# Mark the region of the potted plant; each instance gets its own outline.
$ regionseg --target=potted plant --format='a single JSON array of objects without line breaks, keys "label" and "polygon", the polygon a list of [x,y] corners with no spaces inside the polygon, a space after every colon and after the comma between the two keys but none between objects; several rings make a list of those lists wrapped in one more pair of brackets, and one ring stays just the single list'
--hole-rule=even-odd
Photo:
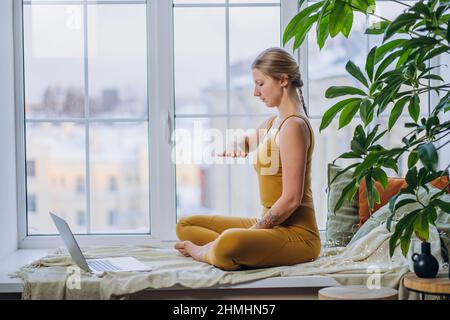
[{"label": "potted plant", "polygon": [[[355,162],[339,172],[331,183],[341,174],[353,168],[353,179],[345,188],[336,206],[335,211],[340,208],[346,197],[350,199],[354,197],[362,180],[366,181],[366,193],[369,207],[373,209],[375,203],[380,203],[380,196],[374,185],[378,181],[385,190],[389,179],[385,171],[388,167],[398,173],[398,158],[408,155],[408,169],[406,176],[407,187],[400,190],[389,202],[391,214],[387,222],[387,228],[391,228],[393,219],[397,222],[389,243],[391,256],[399,242],[404,256],[408,253],[413,232],[424,242],[428,241],[430,224],[434,224],[437,217],[436,208],[450,214],[450,203],[444,201],[439,198],[448,190],[448,183],[442,191],[433,195],[428,203],[421,203],[418,197],[419,188],[424,188],[428,192],[427,183],[448,174],[446,170],[438,170],[438,150],[450,142],[450,121],[441,122],[440,116],[450,110],[450,83],[446,83],[436,72],[437,66],[430,63],[432,59],[450,53],[450,0],[422,0],[410,5],[395,1],[405,6],[405,10],[392,21],[376,15],[382,21],[366,29],[365,34],[383,35],[383,43],[379,46],[374,46],[367,55],[363,69],[350,60],[346,65],[346,71],[361,84],[362,88],[347,86],[332,86],[325,91],[326,98],[346,97],[332,106],[324,113],[319,130],[325,129],[339,114],[339,129],[349,124],[357,113],[361,116],[362,123],[356,127],[350,145],[350,151],[342,154],[336,159],[351,159]],[[293,50],[297,49],[302,43],[314,24],[317,35],[317,44],[322,49],[327,39],[336,36],[340,33],[347,37],[351,32],[354,14],[375,15],[375,0],[322,0],[300,10],[285,28],[283,36],[283,44],[294,39]],[[402,140],[402,146],[388,149],[379,144],[380,138],[393,128],[406,107],[411,120],[404,125],[410,131]],[[420,118],[420,94],[434,91],[439,97],[438,103],[432,106],[427,117]],[[372,130],[366,129],[370,124],[375,122],[383,112],[390,112],[387,130],[378,133],[379,125],[374,126]],[[420,208],[409,213],[398,219],[395,214],[399,208],[413,202],[418,203]],[[398,197],[404,193],[414,196],[397,202]],[[297,1],[300,9],[304,4],[304,0]],[[402,38],[393,39],[396,34]]]}]

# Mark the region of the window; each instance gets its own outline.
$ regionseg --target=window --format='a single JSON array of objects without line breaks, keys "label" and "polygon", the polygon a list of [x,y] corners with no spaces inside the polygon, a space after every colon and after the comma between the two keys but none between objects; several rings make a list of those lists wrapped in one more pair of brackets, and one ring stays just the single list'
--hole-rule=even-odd
[{"label": "window", "polygon": [[85,183],[84,185],[85,179],[82,177],[78,177],[76,181],[76,193],[83,194],[85,193]]},{"label": "window", "polygon": [[26,161],[26,165],[27,177],[31,178],[36,176],[36,174],[35,161],[33,160],[28,160],[30,161]]},{"label": "window", "polygon": [[114,210],[110,210],[108,214],[108,220],[107,222],[108,226],[116,227],[118,224],[118,212]]},{"label": "window", "polygon": [[226,129],[254,129],[274,112],[253,96],[253,83],[250,66],[254,58],[263,50],[269,47],[280,46],[281,40],[281,1],[213,1],[174,1],[174,71],[175,93],[175,128],[180,134],[176,142],[176,201],[178,218],[192,214],[219,214],[237,216],[259,217],[261,213],[258,191],[257,178],[251,162],[228,159],[223,163],[214,157],[214,153],[221,152],[215,147],[225,142],[219,138],[226,134]]},{"label": "window", "polygon": [[33,194],[28,194],[27,199],[27,204],[28,212],[35,214],[37,210],[36,196]]},{"label": "window", "polygon": [[109,190],[110,192],[114,192],[118,190],[117,184],[117,180],[116,177],[112,176],[110,177],[109,178]]},{"label": "window", "polygon": [[[27,234],[50,234],[54,228],[47,212],[66,212],[69,225],[85,227],[77,230],[82,234],[96,234],[107,226],[109,212],[104,204],[111,203],[118,207],[128,207],[131,202],[139,218],[131,220],[136,224],[115,225],[119,231],[126,228],[127,233],[150,233],[149,180],[143,178],[149,175],[149,123],[147,79],[148,52],[147,41],[147,1],[93,1],[79,0],[67,2],[63,0],[47,1],[23,1],[23,54],[25,141],[28,176],[34,176],[34,166],[42,168],[41,174],[32,180],[27,179],[26,189],[41,205],[36,212],[36,216],[28,220]],[[123,193],[112,201],[111,195],[103,190],[118,190],[117,181],[131,175],[141,177],[144,182],[137,186],[123,187]]]},{"label": "window", "polygon": [[[226,135],[226,130],[255,128],[274,112],[254,97],[250,65],[257,54],[267,47],[280,46],[282,31],[296,12],[297,0],[188,0],[158,1],[136,0],[26,0],[16,5],[15,15],[20,20],[16,56],[23,70],[18,77],[23,86],[23,115],[17,121],[18,127],[23,126],[24,137],[23,154],[18,170],[23,174],[23,185],[17,189],[27,204],[21,223],[21,238],[35,244],[40,235],[55,234],[55,229],[47,213],[51,211],[64,217],[75,232],[81,235],[97,234],[95,243],[105,234],[105,243],[111,244],[112,234],[125,234],[135,241],[145,242],[176,239],[174,231],[177,218],[198,213],[254,217],[261,216],[257,182],[251,162],[228,159],[223,163],[213,161],[216,150],[209,145],[218,132]],[[349,148],[338,141],[349,141],[358,120],[339,132],[333,125],[319,135],[318,129],[323,112],[332,105],[332,101],[324,99],[324,91],[330,84],[354,84],[345,72],[344,65],[349,58],[360,64],[371,45],[379,40],[363,35],[368,21],[356,14],[353,30],[349,40],[331,39],[320,53],[312,31],[307,44],[300,51],[300,64],[305,87],[304,92],[310,118],[316,132],[316,146],[313,162],[313,191],[319,228],[325,228],[326,210],[326,164]],[[389,14],[402,8],[393,1],[377,1],[382,14]],[[185,130],[186,135],[170,137],[171,129]],[[394,132],[386,139],[393,144],[398,132]]]},{"label": "window", "polygon": [[83,227],[84,225],[85,227],[85,213],[82,211],[78,211],[76,215],[76,222],[77,226]]}]

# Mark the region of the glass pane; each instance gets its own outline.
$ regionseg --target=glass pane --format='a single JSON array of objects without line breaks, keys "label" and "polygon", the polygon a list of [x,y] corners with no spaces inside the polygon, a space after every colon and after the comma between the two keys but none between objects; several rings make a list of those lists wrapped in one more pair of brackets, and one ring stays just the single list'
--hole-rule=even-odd
[{"label": "glass pane", "polygon": [[146,5],[94,5],[88,7],[89,45],[89,80],[90,116],[109,118],[129,118],[133,117],[142,118],[147,117],[147,60],[146,37]]},{"label": "glass pane", "polygon": [[250,3],[258,3],[271,4],[275,3],[279,4],[280,2],[280,0],[229,0],[229,3],[243,4]]},{"label": "glass pane", "polygon": [[354,17],[353,28],[348,39],[340,35],[334,38],[329,38],[326,43],[323,49],[320,51],[316,41],[316,32],[309,32],[308,39],[308,77],[309,103],[308,103],[310,115],[315,115],[322,116],[327,109],[343,98],[329,99],[325,98],[325,92],[328,87],[337,85],[342,86],[352,86],[361,87],[360,83],[348,74],[345,69],[346,63],[351,60],[362,69],[364,68],[366,53],[365,19],[363,15],[357,14]]},{"label": "glass pane", "polygon": [[110,3],[112,2],[123,3],[130,2],[134,3],[139,2],[144,3],[148,0],[24,0],[22,1],[26,4],[32,3],[31,4],[35,3],[50,2],[61,2],[61,3],[65,2],[78,3],[82,3],[86,1],[93,2],[106,2]]},{"label": "glass pane", "polygon": [[85,0],[23,0],[23,3],[26,4],[34,4],[34,3],[38,4],[42,4],[42,2],[60,2],[62,3],[71,1],[69,2],[74,3],[81,3]]},{"label": "glass pane", "polygon": [[[254,169],[255,151],[254,151],[246,158],[236,159],[235,164],[230,164],[231,186],[231,215],[241,217],[252,217],[261,218],[262,208],[260,202],[259,191],[259,187],[256,173]],[[236,129],[235,136],[239,136],[242,134],[238,131],[244,132],[250,129],[256,130],[259,125],[267,118],[265,117],[247,117],[243,118],[231,118],[231,129]]]},{"label": "glass pane", "polygon": [[253,61],[261,51],[270,47],[280,47],[280,7],[253,7],[251,8],[230,8],[230,32],[230,87],[231,113],[266,113],[270,111],[259,99],[253,96],[254,87],[251,70],[251,65]]},{"label": "glass pane", "polygon": [[149,222],[149,192],[148,151],[148,123],[103,123],[92,125],[90,129],[91,195],[91,233],[148,233],[150,229]]},{"label": "glass pane", "polygon": [[219,4],[224,4],[225,2],[225,0],[173,0],[173,3],[176,4],[208,4],[212,3]]},{"label": "glass pane", "polygon": [[86,225],[83,219],[86,211],[85,146],[85,131],[82,125],[71,123],[54,124],[50,123],[27,123],[26,128],[26,161],[34,164],[34,175],[27,175],[27,204],[28,234],[32,235],[41,234],[58,233],[49,215],[49,210],[65,219],[74,233],[86,233]]},{"label": "glass pane", "polygon": [[222,118],[197,118],[193,119],[183,118],[177,118],[176,123],[175,137],[176,173],[177,217],[180,217],[193,214],[218,214],[227,215],[229,199],[228,194],[228,169],[224,161],[214,156],[217,153],[223,150],[223,142],[226,131],[226,119]]},{"label": "glass pane", "polygon": [[175,74],[175,101],[177,114],[226,113],[226,75],[225,22],[225,8],[174,8],[174,52]]},{"label": "glass pane", "polygon": [[[314,130],[315,140],[315,147],[313,153],[312,169],[311,178],[313,198],[318,226],[322,230],[326,229],[327,206],[327,196],[326,192],[327,182],[327,166],[341,154],[350,150],[350,142],[353,137],[353,133],[356,127],[360,123],[357,118],[347,126],[338,130],[338,121],[334,120],[328,127],[319,134],[320,119],[310,119]],[[338,165],[347,166],[354,162],[341,159],[335,163]]]},{"label": "glass pane", "polygon": [[130,2],[134,4],[137,3],[143,3],[150,2],[147,0],[96,0],[91,2],[109,2],[107,3],[115,2],[120,3],[118,4]]},{"label": "glass pane", "polygon": [[84,86],[83,51],[83,13],[82,6],[76,5],[48,5],[30,6],[26,5],[23,12],[24,36],[25,114],[27,118],[53,118],[84,117]]}]

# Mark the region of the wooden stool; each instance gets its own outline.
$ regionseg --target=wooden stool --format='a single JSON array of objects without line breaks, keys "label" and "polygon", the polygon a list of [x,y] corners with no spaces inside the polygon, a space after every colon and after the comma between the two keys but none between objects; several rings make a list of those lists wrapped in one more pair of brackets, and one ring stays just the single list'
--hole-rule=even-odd
[{"label": "wooden stool", "polygon": [[318,296],[319,300],[398,300],[398,294],[397,290],[390,288],[385,287],[381,287],[378,289],[370,289],[366,286],[362,285],[351,285],[347,286],[333,287],[324,288],[318,291]]},{"label": "wooden stool", "polygon": [[447,273],[443,274],[438,274],[436,278],[419,278],[416,274],[412,273],[408,273],[403,279],[403,283],[405,287],[411,291],[418,292],[422,300],[424,300],[426,294],[431,295],[435,295],[439,296],[444,299],[450,299],[450,280]]}]

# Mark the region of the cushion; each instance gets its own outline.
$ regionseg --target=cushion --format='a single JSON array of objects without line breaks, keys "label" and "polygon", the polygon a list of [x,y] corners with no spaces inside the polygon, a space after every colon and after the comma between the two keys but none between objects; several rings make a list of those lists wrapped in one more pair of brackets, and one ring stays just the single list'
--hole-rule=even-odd
[{"label": "cushion", "polygon": [[[366,195],[366,183],[365,179],[362,179],[358,190],[358,213],[360,221],[360,226],[365,223],[370,216],[379,209],[389,202],[389,199],[394,196],[403,188],[407,186],[405,179],[401,178],[388,178],[388,185],[385,191],[378,181],[374,183],[375,187],[378,191],[380,196],[380,203],[375,203],[372,211],[369,210],[368,201]],[[431,185],[441,190],[448,184],[449,180],[449,176],[443,176],[432,181]]]},{"label": "cushion", "polygon": [[[389,203],[387,203],[374,213],[358,230],[348,245],[352,244],[359,239],[366,235],[372,230],[381,224],[386,223],[387,219],[391,214],[389,207]],[[444,261],[447,261],[448,257],[448,249],[450,245],[450,215],[439,208],[437,208],[437,219],[435,223],[440,236],[442,253]],[[430,182],[427,186],[431,189],[429,194],[424,188],[419,188],[419,199],[423,202],[428,203],[430,197],[440,191],[440,189],[434,187]],[[396,213],[397,217],[401,217],[405,214],[420,208],[420,204],[416,203],[410,203],[399,208]],[[399,195],[398,201],[409,198],[415,199],[414,195],[408,194]],[[450,202],[450,194],[445,194],[440,197],[443,201]]]},{"label": "cushion", "polygon": [[345,200],[341,208],[335,212],[333,211],[346,185],[352,180],[353,170],[349,170],[336,179],[330,187],[330,183],[337,173],[345,168],[332,164],[328,164],[328,168],[327,172],[329,189],[327,196],[327,206],[328,210],[327,214],[326,231],[326,242],[325,246],[329,247],[344,246],[350,241],[357,229],[359,221],[357,203],[357,196],[351,201]]}]

